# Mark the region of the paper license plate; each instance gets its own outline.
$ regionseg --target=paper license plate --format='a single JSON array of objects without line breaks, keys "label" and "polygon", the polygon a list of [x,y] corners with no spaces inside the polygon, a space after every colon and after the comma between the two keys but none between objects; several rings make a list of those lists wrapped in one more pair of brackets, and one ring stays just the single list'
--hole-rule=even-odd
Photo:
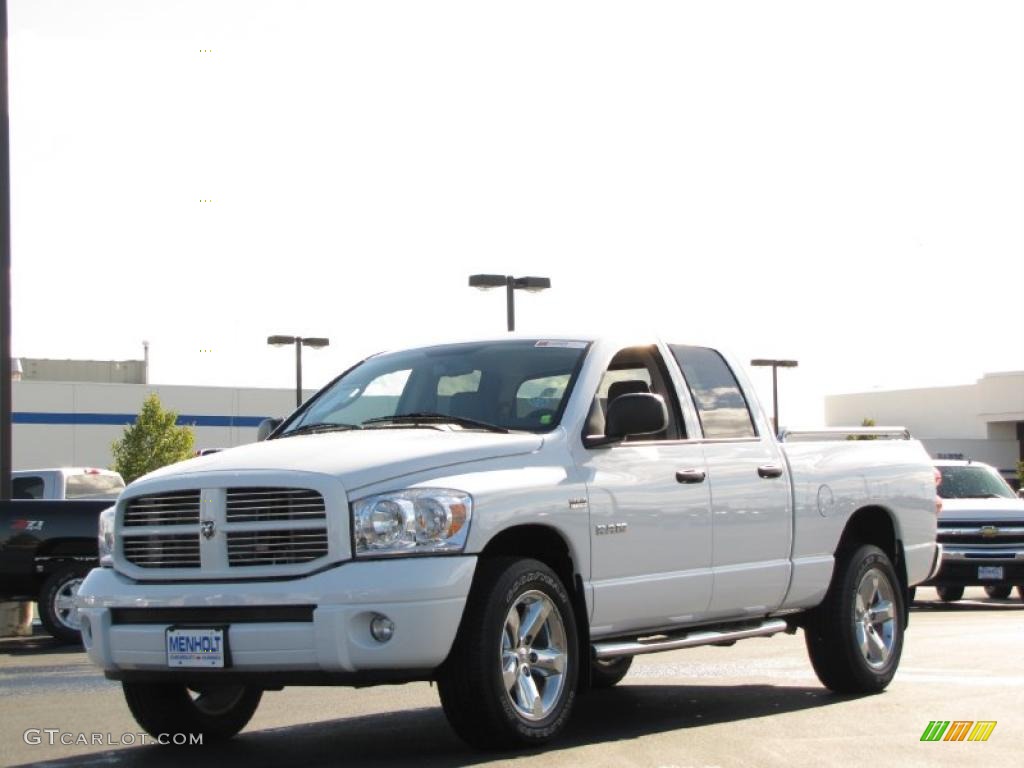
[{"label": "paper license plate", "polygon": [[979,580],[1000,580],[1004,578],[1004,570],[1002,566],[978,566],[978,576]]},{"label": "paper license plate", "polygon": [[221,668],[225,667],[226,649],[225,628],[177,628],[173,627],[166,630],[166,645],[167,663],[169,667]]}]

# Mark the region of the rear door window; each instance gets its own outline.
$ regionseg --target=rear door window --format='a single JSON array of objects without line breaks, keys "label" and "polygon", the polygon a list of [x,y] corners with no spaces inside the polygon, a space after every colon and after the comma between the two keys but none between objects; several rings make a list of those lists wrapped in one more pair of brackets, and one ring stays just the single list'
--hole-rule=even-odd
[{"label": "rear door window", "polygon": [[714,349],[679,345],[670,345],[671,350],[679,365],[693,396],[705,437],[713,439],[752,438],[757,436],[747,401],[734,374],[722,356]]}]

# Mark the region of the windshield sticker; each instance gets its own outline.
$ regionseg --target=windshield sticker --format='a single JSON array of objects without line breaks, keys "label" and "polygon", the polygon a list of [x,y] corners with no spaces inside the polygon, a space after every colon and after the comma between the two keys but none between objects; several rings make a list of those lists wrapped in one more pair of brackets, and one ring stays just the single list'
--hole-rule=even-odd
[{"label": "windshield sticker", "polygon": [[587,342],[579,341],[544,340],[543,340],[541,340],[536,342],[535,347],[558,348],[583,349],[587,346]]}]

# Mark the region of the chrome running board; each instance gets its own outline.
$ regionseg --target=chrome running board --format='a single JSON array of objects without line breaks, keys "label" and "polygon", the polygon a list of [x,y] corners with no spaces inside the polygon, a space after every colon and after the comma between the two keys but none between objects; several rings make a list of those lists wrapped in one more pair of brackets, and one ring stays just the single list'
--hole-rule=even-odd
[{"label": "chrome running board", "polygon": [[636,655],[715,644],[728,644],[741,639],[757,637],[765,637],[787,631],[788,625],[786,621],[778,619],[766,620],[755,626],[748,625],[741,629],[721,629],[711,630],[698,628],[691,631],[673,635],[661,634],[638,638],[632,641],[610,641],[593,643],[592,648],[595,658],[604,659]]}]

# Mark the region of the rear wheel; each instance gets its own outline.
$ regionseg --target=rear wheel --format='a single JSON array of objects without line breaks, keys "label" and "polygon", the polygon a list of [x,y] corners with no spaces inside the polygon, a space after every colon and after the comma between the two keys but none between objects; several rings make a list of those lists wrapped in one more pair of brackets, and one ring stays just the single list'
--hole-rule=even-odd
[{"label": "rear wheel", "polygon": [[805,630],[805,638],[812,665],[821,682],[831,690],[843,693],[871,693],[883,690],[895,674],[902,651],[904,625],[903,592],[892,565],[885,553],[874,545],[862,545],[838,554],[835,573],[824,602],[809,615]]},{"label": "rear wheel", "polygon": [[44,582],[40,592],[38,603],[40,620],[47,632],[62,643],[81,643],[79,613],[76,603],[77,592],[90,568],[73,563],[59,567]]},{"label": "rear wheel", "polygon": [[[211,685],[198,690],[175,684],[135,683],[124,682],[123,689],[126,701],[133,716],[140,726],[155,738],[166,735],[165,743],[190,744],[189,737],[202,734],[204,744],[229,739],[242,730],[252,717],[261,699],[263,691],[239,685]],[[180,734],[184,735],[184,742],[178,740]]]},{"label": "rear wheel", "polygon": [[488,749],[540,745],[557,735],[566,725],[576,696],[579,656],[573,609],[567,591],[556,574],[547,565],[532,559],[495,558],[481,561],[453,649],[438,674],[439,693],[446,717],[459,736],[477,748]]},{"label": "rear wheel", "polygon": [[592,662],[591,673],[591,686],[596,689],[601,689],[613,687],[625,677],[631,666],[634,657],[626,656],[606,660],[596,659]]},{"label": "rear wheel", "polygon": [[1006,599],[1010,597],[1013,588],[1012,585],[990,585],[983,587],[988,597],[996,599]]},{"label": "rear wheel", "polygon": [[954,602],[960,600],[963,596],[965,589],[963,586],[937,586],[935,589],[940,599],[945,602]]}]

